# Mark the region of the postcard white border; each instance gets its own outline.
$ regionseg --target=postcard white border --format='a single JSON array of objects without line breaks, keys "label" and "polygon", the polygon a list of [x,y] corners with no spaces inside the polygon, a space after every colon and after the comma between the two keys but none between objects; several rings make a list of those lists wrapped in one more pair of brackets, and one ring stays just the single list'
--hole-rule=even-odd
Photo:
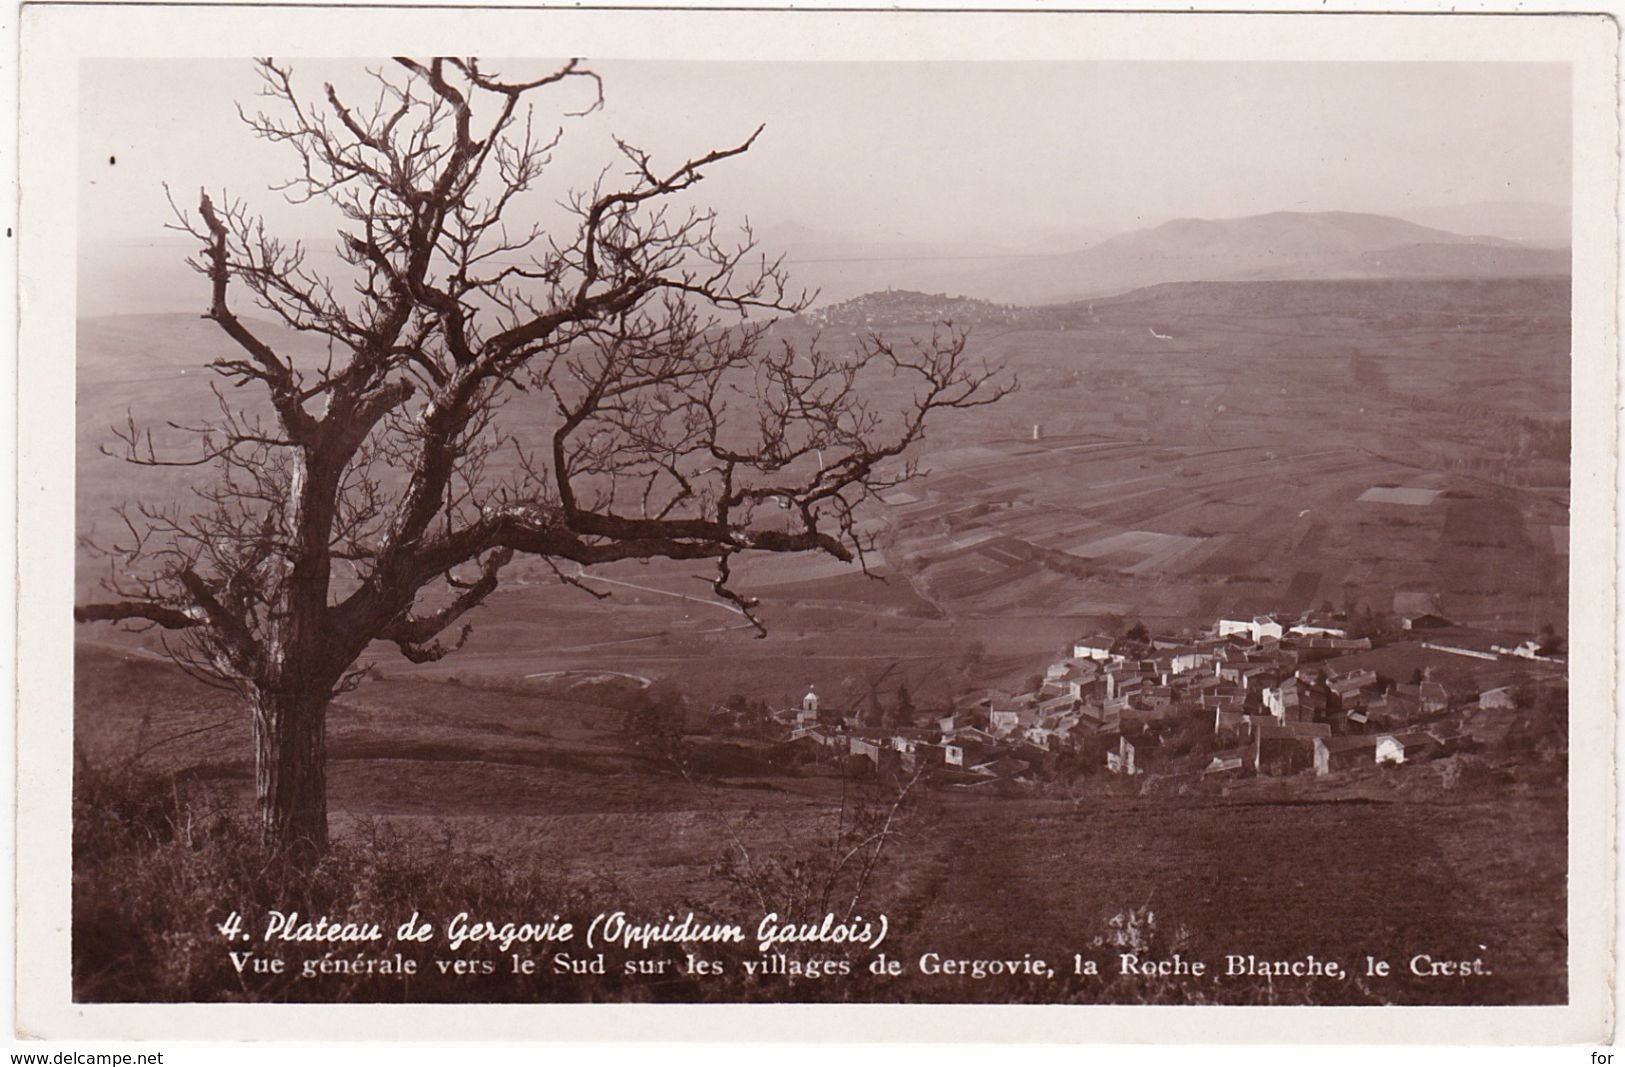
[{"label": "postcard white border", "polygon": [[[22,8],[18,431],[17,1003],[18,1035],[53,1038],[239,1039],[296,1036],[305,1041],[443,1039],[449,1035],[496,1040],[682,1040],[1140,1042],[1542,1043],[1607,1041],[1613,1022],[1615,557],[1618,227],[1617,25],[1606,16],[1187,14],[1011,12],[490,9],[254,7],[33,4]],[[457,54],[512,53],[516,41],[537,42],[536,52],[609,58],[766,59],[1002,59],[1556,61],[1574,64],[1573,502],[1571,524],[1571,731],[1568,1006],[1522,1008],[1299,1008],[854,1005],[75,1005],[71,999],[69,939],[73,538],[77,70],[88,57],[349,56],[422,52]]]}]

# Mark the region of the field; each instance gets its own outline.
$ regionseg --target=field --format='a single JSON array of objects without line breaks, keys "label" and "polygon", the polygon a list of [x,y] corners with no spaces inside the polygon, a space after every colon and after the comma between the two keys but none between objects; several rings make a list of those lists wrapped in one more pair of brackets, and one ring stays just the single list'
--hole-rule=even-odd
[{"label": "field", "polygon": [[[872,896],[895,924],[893,957],[1046,958],[1058,964],[1082,953],[1113,973],[1112,918],[1141,908],[1154,913],[1159,948],[1221,967],[1227,954],[1356,961],[1400,943],[1442,959],[1484,957],[1493,974],[1484,978],[1404,978],[1389,985],[1283,983],[1271,993],[1244,979],[1175,990],[1059,975],[1052,986],[922,976],[885,994],[923,1000],[1200,998],[1253,1003],[1261,996],[1356,1003],[1554,1003],[1564,999],[1564,803],[1561,787],[1441,791],[1436,767],[1420,766],[1303,784],[1264,780],[1181,795],[1138,795],[1092,779],[1056,799],[973,797],[934,791],[923,797]],[[615,707],[534,691],[385,682],[361,688],[336,707],[330,725],[332,799],[338,829],[384,824],[408,841],[455,841],[463,862],[537,866],[597,901],[656,914],[687,906],[714,913],[739,897],[727,861],[741,847],[760,863],[816,856],[857,788],[826,771],[777,766],[748,743],[714,745],[703,755],[704,777],[680,775],[628,742]],[[75,728],[86,768],[105,768],[136,752],[150,770],[246,799],[253,779],[245,717],[218,694],[145,657],[82,645],[79,652]],[[202,937],[221,914],[204,914],[178,936]],[[780,990],[772,995],[821,998],[831,990]]]},{"label": "field", "polygon": [[[976,354],[1009,369],[1022,388],[1005,402],[931,428],[917,458],[925,475],[865,518],[878,543],[872,581],[829,559],[772,557],[742,563],[737,586],[761,599],[771,637],[757,642],[732,608],[709,601],[700,566],[628,563],[594,571],[591,586],[614,595],[601,603],[562,586],[544,564],[515,565],[508,588],[479,614],[469,647],[453,661],[418,669],[379,652],[389,675],[508,679],[538,672],[599,667],[666,680],[711,700],[737,692],[780,700],[812,683],[844,703],[860,699],[880,671],[941,703],[984,685],[1015,685],[1076,632],[1136,616],[1153,625],[1208,625],[1217,614],[1319,608],[1389,610],[1419,594],[1456,622],[1527,634],[1567,618],[1567,286],[1560,278],[1466,282],[1250,283],[1166,285],[1111,299],[1032,313],[1039,328],[989,328],[973,336]],[[171,316],[129,316],[81,323],[78,501],[81,530],[106,541],[121,530],[110,509],[139,485],[144,501],[186,500],[192,470],[138,471],[97,451],[128,410],[138,423],[206,415],[216,405],[199,365],[222,344],[207,321]],[[523,397],[504,414],[524,435],[546,422]],[[100,571],[87,556],[78,585],[89,593]],[[810,337],[793,321],[781,329],[790,340]]]},{"label": "field", "polygon": [[[1427,287],[1405,295],[1385,283],[1343,286],[1165,286],[1079,308],[1046,331],[1016,331],[985,341],[1038,393],[1005,410],[1007,438],[945,443],[912,502],[891,508],[891,557],[951,615],[1001,614],[1025,603],[1070,616],[1129,615],[1172,623],[1205,620],[1220,612],[1300,611],[1325,604],[1389,611],[1396,595],[1421,590],[1435,596],[1452,619],[1490,627],[1529,629],[1567,614],[1563,538],[1546,531],[1567,521],[1566,449],[1535,445],[1532,439],[1565,419],[1567,388],[1563,285],[1531,282]],[[1521,437],[1498,428],[1528,422]]]},{"label": "field", "polygon": [[[1500,969],[1492,985],[1459,979],[1410,980],[1395,994],[1321,987],[1328,999],[1451,1003],[1473,998],[1505,1003],[1562,1000],[1565,941],[1562,908],[1526,903],[1562,899],[1563,812],[1548,801],[1444,803],[1396,798],[1391,780],[1363,795],[1326,795],[1283,802],[1245,795],[1175,800],[1088,798],[1072,805],[1019,801],[1007,809],[958,811],[948,820],[961,845],[941,857],[943,897],[931,900],[931,926],[920,933],[922,941],[966,957],[1052,953],[1061,945],[1089,955],[1109,955],[1091,944],[1114,915],[1136,908],[1150,908],[1166,941],[1188,958],[1221,962],[1230,953],[1282,960],[1386,958],[1398,944],[1442,958],[1475,958],[1490,936]],[[1256,990],[1237,980],[1211,993],[1219,1001],[1244,999]],[[1075,992],[1087,998],[1088,984],[1080,981]]]},{"label": "field", "polygon": [[[813,685],[833,708],[890,698],[906,684],[917,708],[941,708],[1021,686],[1078,633],[1141,619],[1153,628],[1209,625],[1221,613],[1438,610],[1456,622],[1519,635],[1567,625],[1567,285],[1558,279],[1520,281],[1179,284],[1067,307],[974,336],[975,353],[1014,372],[1022,389],[1005,403],[932,428],[916,456],[924,475],[862,516],[877,542],[869,577],[824,558],[764,558],[741,563],[737,586],[760,599],[770,635],[759,641],[735,609],[713,601],[695,565],[622,563],[574,577],[611,597],[600,602],[562,584],[544,564],[520,562],[477,615],[467,648],[442,662],[414,666],[379,646],[370,680],[336,704],[329,725],[331,803],[341,837],[384,823],[416,839],[447,837],[463,848],[533,861],[602,898],[663,912],[685,902],[733,899],[737,850],[794,861],[843,822],[848,784],[830,770],[784,765],[762,741],[707,741],[693,775],[630,743],[621,726],[627,700],[652,686],[680,689],[697,709],[736,695],[782,708]],[[1279,794],[1258,784],[1179,795],[1130,795],[1091,785],[1067,796],[934,795],[891,860],[884,903],[902,922],[897,944],[911,952],[1107,957],[1112,917],[1154,909],[1159,942],[1214,961],[1231,952],[1354,959],[1396,938],[1438,955],[1485,954],[1493,976],[1331,990],[1271,989],[1285,1000],[1552,1003],[1563,999],[1565,809],[1561,784],[1498,780],[1476,790],[1442,790],[1433,766]],[[112,767],[138,752],[142,766],[245,800],[253,786],[247,722],[228,695],[185,680],[163,659],[160,634],[84,628],[75,671],[75,735],[89,767]],[[115,424],[206,418],[215,403],[202,364],[222,346],[209,323],[172,315],[81,322],[77,472],[80,533],[117,538],[111,506],[135,494],[148,503],[185,500],[194,471],[135,471],[98,452]],[[945,980],[910,987],[919,999],[1006,999],[1012,988]],[[1074,982],[1029,991],[1035,999],[1140,998],[1133,988]],[[1428,658],[1411,643],[1370,654],[1399,681]],[[1255,984],[1168,992],[1237,1002],[1262,995]],[[503,413],[534,434],[546,421],[524,398]],[[83,555],[79,592],[93,590],[101,563]]]}]

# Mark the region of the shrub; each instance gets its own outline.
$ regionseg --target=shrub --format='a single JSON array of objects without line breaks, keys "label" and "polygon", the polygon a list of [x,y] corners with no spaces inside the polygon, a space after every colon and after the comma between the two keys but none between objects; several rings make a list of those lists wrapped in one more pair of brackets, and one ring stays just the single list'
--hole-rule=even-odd
[{"label": "shrub", "polygon": [[[605,948],[606,974],[552,973],[553,954],[563,951],[582,961],[596,957],[580,936],[564,944],[521,943],[505,951],[487,942],[452,950],[444,937],[448,921],[464,911],[473,921],[544,922],[559,916],[583,930],[594,914],[622,909],[631,917],[659,920],[666,907],[639,916],[638,903],[608,879],[590,884],[561,877],[541,856],[497,855],[460,845],[449,829],[430,836],[372,820],[353,824],[314,865],[295,865],[263,847],[238,795],[182,776],[158,777],[131,764],[105,769],[80,758],[74,785],[72,939],[73,994],[77,1002],[478,1002],[843,1000],[872,998],[861,945],[822,946],[813,954],[848,959],[853,980],[809,983],[793,977],[752,975],[734,964],[721,976],[689,976],[681,943],[667,942],[624,952]],[[753,856],[738,837],[723,864],[739,900],[716,919],[776,910],[786,920],[817,921],[827,910],[844,919],[888,909],[875,896],[895,872],[885,853],[918,815],[907,801],[924,789],[880,781],[847,784],[838,832],[824,849],[804,844]],[[263,943],[264,921],[272,910],[299,913],[300,921],[380,925],[383,940],[345,943]],[[393,958],[396,953],[417,963],[412,974],[303,974],[307,961]],[[239,972],[229,953],[232,948],[286,961],[283,974]],[[394,930],[414,913],[435,932],[428,942],[395,941]],[[219,928],[235,910],[254,940],[229,943]],[[666,967],[659,977],[626,973],[622,962],[633,957]],[[436,965],[459,960],[490,964],[490,973],[459,973]],[[508,959],[514,953],[535,960],[534,974],[516,976]],[[686,906],[704,923],[716,900]]]},{"label": "shrub", "polygon": [[1461,754],[1439,762],[1441,780],[1441,785],[1447,790],[1456,790],[1465,791],[1480,788],[1489,783],[1493,777],[1492,769],[1479,757],[1467,754]]},{"label": "shrub", "polygon": [[[434,956],[450,956],[438,934],[457,913],[530,919],[585,912],[585,889],[565,883],[533,858],[498,857],[461,848],[448,831],[430,840],[378,823],[360,823],[313,866],[301,867],[267,851],[236,796],[181,776],[158,777],[132,765],[98,768],[80,756],[75,772],[73,814],[72,962],[74,999],[80,1002],[565,1000],[606,995],[616,976],[589,985],[576,975],[561,981],[539,975],[528,985],[498,971],[488,978],[440,975]],[[305,944],[273,949],[258,940],[271,909],[334,922],[378,922],[388,938],[414,912],[438,929],[434,943]],[[330,948],[339,956],[404,954],[419,960],[416,976],[299,976],[302,960],[319,958]],[[233,947],[286,958],[287,974],[239,974],[227,951]],[[256,940],[232,946],[216,928],[235,910]]]}]

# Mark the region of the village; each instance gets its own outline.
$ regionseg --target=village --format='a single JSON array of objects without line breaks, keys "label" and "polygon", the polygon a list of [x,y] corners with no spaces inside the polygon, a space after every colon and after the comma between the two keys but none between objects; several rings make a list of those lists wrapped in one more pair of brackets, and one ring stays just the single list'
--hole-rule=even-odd
[{"label": "village", "polygon": [[1457,626],[1434,612],[1377,621],[1308,614],[1293,620],[1276,615],[1218,619],[1208,632],[1154,633],[1138,622],[1119,635],[1093,634],[1079,638],[1046,668],[1031,690],[1018,694],[982,693],[970,707],[919,713],[905,706],[890,715],[831,707],[811,688],[798,704],[772,715],[782,746],[813,759],[841,761],[858,773],[930,772],[935,782],[952,788],[979,789],[998,783],[1032,784],[1067,772],[1198,779],[1309,774],[1321,776],[1373,765],[1413,763],[1519,739],[1530,746],[1554,745],[1566,719],[1567,693],[1562,639],[1548,629],[1535,638]]}]

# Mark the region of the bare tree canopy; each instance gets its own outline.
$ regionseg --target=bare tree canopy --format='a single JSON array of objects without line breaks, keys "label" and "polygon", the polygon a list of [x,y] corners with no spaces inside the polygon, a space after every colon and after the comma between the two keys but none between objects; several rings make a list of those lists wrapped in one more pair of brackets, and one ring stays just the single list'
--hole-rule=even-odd
[{"label": "bare tree canopy", "polygon": [[[148,505],[124,512],[126,535],[110,546],[109,601],[77,607],[76,619],[153,624],[178,633],[177,653],[189,669],[235,688],[254,710],[261,809],[269,839],[325,844],[324,720],[329,700],[359,680],[361,656],[380,639],[419,663],[446,655],[468,639],[465,617],[491,595],[516,553],[548,560],[562,581],[576,580],[562,565],[659,558],[707,561],[715,593],[750,615],[753,603],[729,587],[730,563],[739,553],[816,551],[859,563],[867,546],[855,520],[859,505],[913,473],[905,455],[934,411],[994,403],[1012,387],[966,356],[966,335],[951,329],[901,346],[871,336],[840,355],[770,339],[770,318],[802,308],[779,265],[756,254],[748,227],[729,240],[714,213],[682,203],[711,167],[745,153],[760,134],[666,167],[628,143],[592,188],[567,196],[567,228],[517,222],[518,206],[537,190],[562,131],[540,132],[536,104],[571,84],[587,89],[589,111],[602,103],[597,76],[576,60],[532,80],[512,81],[465,58],[399,59],[374,77],[367,102],[345,101],[332,85],[306,98],[285,66],[260,60],[264,109],[243,117],[255,135],[288,148],[297,167],[282,192],[295,202],[321,201],[340,214],[339,272],[314,269],[303,246],[274,238],[242,202],[204,192],[176,223],[202,244],[191,264],[208,280],[208,316],[236,346],[212,365],[222,382],[259,398],[237,405],[218,387],[219,419],[196,427],[198,453],[165,459],[133,422],[121,432],[124,458],[143,465],[194,464],[210,469],[195,508]],[[517,392],[546,399],[548,422],[517,435],[498,415]],[[321,340],[327,359],[299,358],[273,343],[288,330]],[[877,380],[901,403],[873,401]],[[267,316],[287,329],[272,334],[256,321]]]}]

